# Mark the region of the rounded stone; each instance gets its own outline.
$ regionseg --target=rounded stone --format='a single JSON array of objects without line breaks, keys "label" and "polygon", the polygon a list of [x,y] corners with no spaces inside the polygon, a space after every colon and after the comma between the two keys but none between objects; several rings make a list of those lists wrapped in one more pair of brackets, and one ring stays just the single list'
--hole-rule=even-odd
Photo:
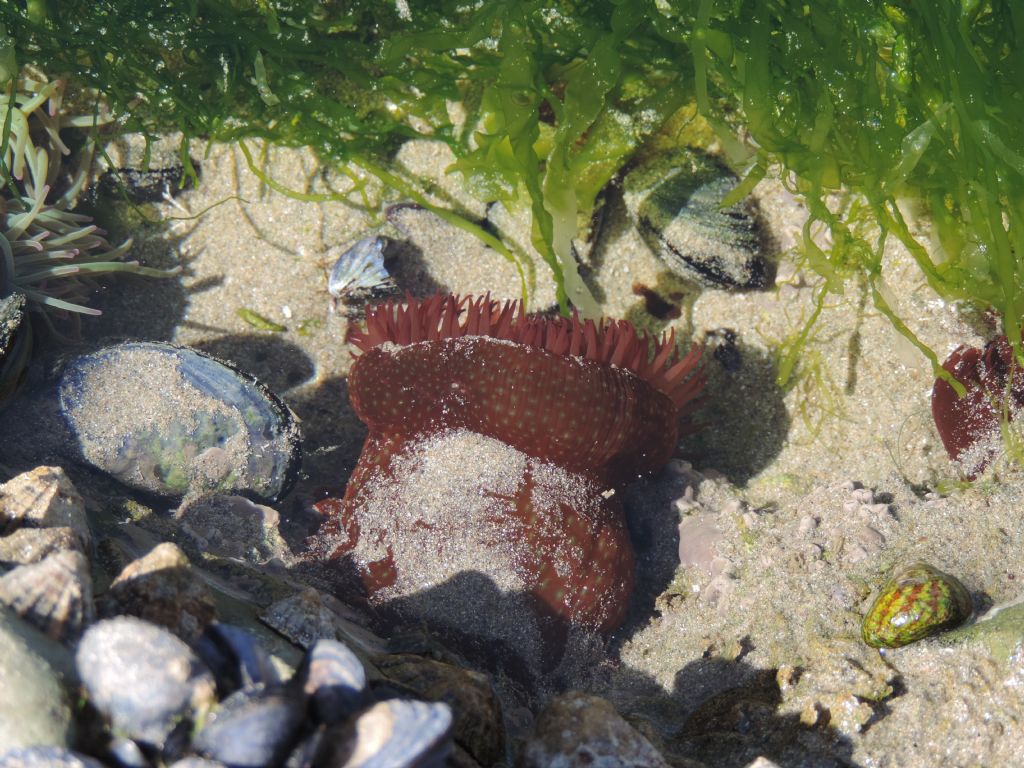
[{"label": "rounded stone", "polygon": [[102,764],[94,759],[77,753],[65,748],[49,746],[35,746],[8,751],[0,755],[0,768],[103,768]]},{"label": "rounded stone", "polygon": [[[72,665],[67,651],[38,632],[8,610],[0,607],[0,689],[0,753],[35,746],[66,747],[70,744],[73,728],[71,708],[64,682]],[[43,762],[0,762],[0,765],[51,765]],[[23,759],[36,759],[33,753]]]},{"label": "rounded stone", "polygon": [[131,617],[119,617],[98,622],[85,633],[78,647],[76,662],[80,677],[94,706],[110,719],[114,728],[137,740],[156,745],[162,744],[181,718],[188,716],[195,709],[210,704],[214,698],[215,685],[211,674],[188,646],[167,630]]}]

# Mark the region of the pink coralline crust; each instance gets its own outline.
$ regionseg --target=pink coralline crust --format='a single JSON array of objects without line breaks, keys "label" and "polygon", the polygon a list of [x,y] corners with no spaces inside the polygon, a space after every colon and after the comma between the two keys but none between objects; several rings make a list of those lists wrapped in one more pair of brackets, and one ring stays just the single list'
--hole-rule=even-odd
[{"label": "pink coralline crust", "polygon": [[366,330],[355,329],[350,332],[348,341],[363,353],[384,343],[404,345],[470,336],[484,336],[541,349],[556,355],[576,357],[628,370],[670,398],[680,416],[692,411],[704,383],[704,377],[698,368],[703,349],[695,345],[682,357],[676,348],[674,331],[657,339],[637,332],[632,324],[623,320],[581,321],[575,313],[569,318],[526,315],[521,301],[496,301],[488,295],[476,298],[439,294],[421,301],[409,296],[402,302],[385,302],[366,311]]}]

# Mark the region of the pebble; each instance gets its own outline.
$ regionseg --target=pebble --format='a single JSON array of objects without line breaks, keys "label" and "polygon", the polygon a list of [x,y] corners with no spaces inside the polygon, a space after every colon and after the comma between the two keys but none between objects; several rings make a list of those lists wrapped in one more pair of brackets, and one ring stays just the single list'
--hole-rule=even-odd
[{"label": "pebble", "polygon": [[[68,651],[47,638],[6,609],[0,608],[0,680],[3,684],[0,699],[0,754],[32,745],[59,747],[68,747],[74,734],[70,699],[65,687],[70,681],[69,671],[74,668]],[[51,765],[43,762],[2,762],[15,759],[9,753],[0,760],[0,765]]]},{"label": "pebble", "polygon": [[111,720],[113,727],[140,741],[158,746],[164,742],[179,720],[214,701],[214,682],[211,674],[188,646],[167,630],[131,617],[119,617],[98,622],[86,631],[78,647],[76,661],[79,674],[93,705]]},{"label": "pebble", "polygon": [[[193,349],[155,342],[125,342],[70,359],[62,370],[57,387],[61,413],[83,462],[136,490],[167,497],[180,497],[189,492],[246,492],[268,502],[285,495],[295,481],[300,458],[299,433],[292,413],[269,389],[231,366]],[[141,402],[139,408],[112,408],[114,402]],[[139,392],[149,393],[142,402],[137,397]]]},{"label": "pebble", "polygon": [[608,701],[600,697],[578,692],[570,692],[555,698],[538,717],[535,734],[527,743],[523,754],[522,768],[589,768],[593,766],[614,766],[618,768],[668,768],[668,763],[650,742],[620,716]]},{"label": "pebble", "polygon": [[18,390],[23,381],[28,348],[31,338],[30,326],[25,320],[25,312],[26,296],[20,293],[14,293],[0,298],[0,405]]},{"label": "pebble", "polygon": [[101,616],[131,615],[168,629],[187,642],[197,639],[215,618],[215,603],[210,589],[192,567],[187,557],[176,544],[166,542],[158,545],[144,556],[127,565],[113,581],[100,604]]},{"label": "pebble", "polygon": [[50,746],[33,746],[13,750],[0,755],[0,768],[104,768],[100,762],[92,758],[77,753],[65,748]]},{"label": "pebble", "polygon": [[717,558],[717,546],[724,538],[723,533],[716,523],[717,515],[711,514],[696,514],[684,518],[678,525],[679,543],[678,550],[680,565],[697,567],[709,574],[713,574],[712,562]]},{"label": "pebble", "polygon": [[0,577],[0,601],[52,639],[62,642],[77,641],[85,627],[95,619],[92,583],[88,562],[81,552],[69,550],[52,554],[38,562],[17,567]]},{"label": "pebble", "polygon": [[16,476],[0,486],[0,533],[8,534],[22,528],[46,528],[69,527],[74,531],[83,550],[87,549],[91,540],[91,535],[83,499],[63,469],[59,467],[42,466]]}]

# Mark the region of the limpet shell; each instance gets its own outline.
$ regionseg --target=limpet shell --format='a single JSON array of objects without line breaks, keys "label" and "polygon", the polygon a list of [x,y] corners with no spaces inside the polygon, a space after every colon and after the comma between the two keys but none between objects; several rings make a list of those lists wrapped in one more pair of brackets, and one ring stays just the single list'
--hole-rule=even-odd
[{"label": "limpet shell", "polygon": [[893,648],[900,647],[957,626],[965,621],[972,613],[972,600],[966,588],[958,579],[923,562],[917,562],[896,572],[882,588],[863,619],[861,634],[865,643],[876,648]]},{"label": "limpet shell", "polygon": [[88,561],[79,551],[67,550],[49,555],[38,562],[19,566],[0,577],[0,601],[39,629],[51,639],[61,642],[70,642],[78,639],[82,632],[95,618],[92,583]]}]

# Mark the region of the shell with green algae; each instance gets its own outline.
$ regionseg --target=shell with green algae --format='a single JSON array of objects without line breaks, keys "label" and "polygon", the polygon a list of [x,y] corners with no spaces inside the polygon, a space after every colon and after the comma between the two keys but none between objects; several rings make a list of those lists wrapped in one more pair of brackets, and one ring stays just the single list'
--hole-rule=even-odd
[{"label": "shell with green algae", "polygon": [[864,618],[861,633],[864,643],[876,648],[897,648],[962,624],[972,614],[972,600],[966,588],[958,579],[924,562],[916,562],[896,571],[881,589]]}]

